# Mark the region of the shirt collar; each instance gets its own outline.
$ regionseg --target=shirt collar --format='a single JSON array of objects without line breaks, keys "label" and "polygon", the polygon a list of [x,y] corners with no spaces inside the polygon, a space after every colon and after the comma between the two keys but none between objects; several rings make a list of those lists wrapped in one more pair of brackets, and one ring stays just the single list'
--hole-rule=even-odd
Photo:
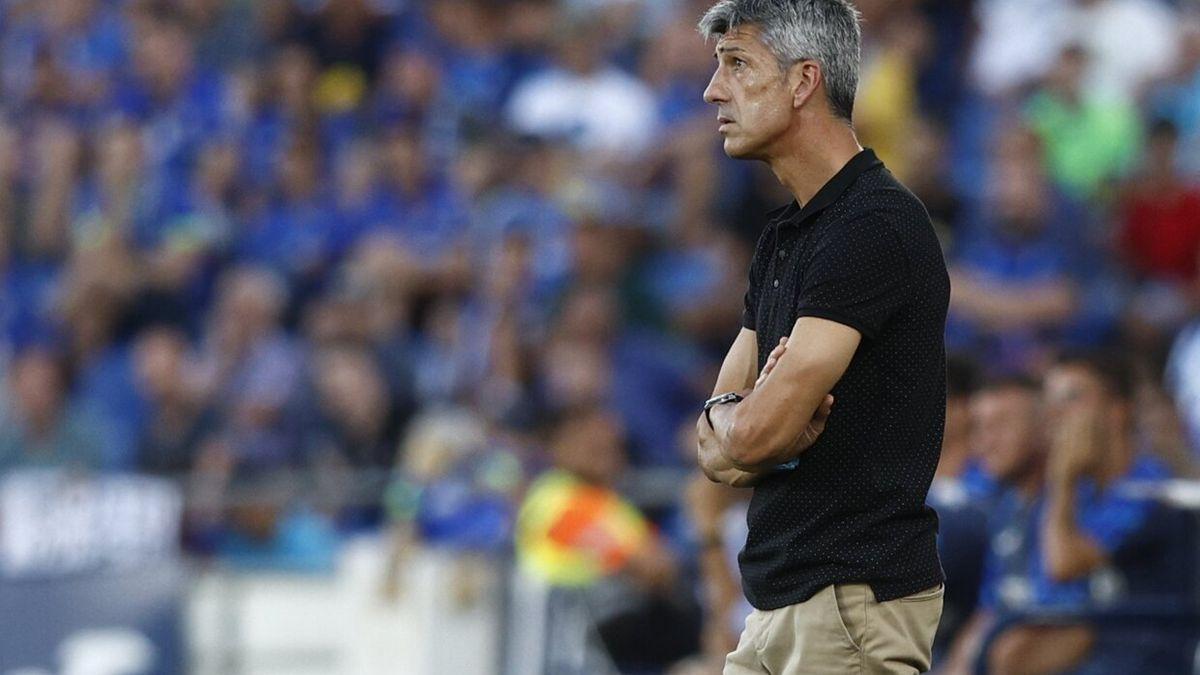
[{"label": "shirt collar", "polygon": [[867,148],[854,155],[802,208],[795,199],[790,203],[769,213],[770,222],[777,222],[781,225],[799,225],[818,214],[838,199],[860,175],[872,169],[883,165],[872,149]]}]

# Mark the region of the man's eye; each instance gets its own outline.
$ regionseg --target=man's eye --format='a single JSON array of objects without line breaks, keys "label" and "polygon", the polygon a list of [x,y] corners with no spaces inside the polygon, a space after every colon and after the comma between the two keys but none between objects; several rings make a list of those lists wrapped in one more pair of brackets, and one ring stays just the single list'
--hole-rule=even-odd
[{"label": "man's eye", "polygon": [[734,58],[733,60],[734,66],[740,68],[746,65],[745,61],[739,58]]}]

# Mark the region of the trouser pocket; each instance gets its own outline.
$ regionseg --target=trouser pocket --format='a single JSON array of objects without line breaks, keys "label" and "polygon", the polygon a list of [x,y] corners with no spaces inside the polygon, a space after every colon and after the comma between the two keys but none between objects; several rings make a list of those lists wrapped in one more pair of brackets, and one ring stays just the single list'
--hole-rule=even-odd
[{"label": "trouser pocket", "polygon": [[832,618],[838,622],[847,641],[854,650],[861,652],[865,632],[868,595],[871,591],[868,586],[863,584],[835,584],[830,587],[829,595],[833,599]]}]

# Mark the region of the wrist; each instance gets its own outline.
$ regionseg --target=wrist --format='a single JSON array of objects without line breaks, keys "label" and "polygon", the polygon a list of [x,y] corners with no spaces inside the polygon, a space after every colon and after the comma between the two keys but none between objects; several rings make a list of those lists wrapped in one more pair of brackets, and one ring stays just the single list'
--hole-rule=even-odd
[{"label": "wrist", "polygon": [[738,392],[727,392],[712,397],[705,401],[703,408],[703,412],[706,420],[710,428],[715,431],[715,424],[712,418],[712,409],[726,404],[735,404],[744,400],[744,396]]}]

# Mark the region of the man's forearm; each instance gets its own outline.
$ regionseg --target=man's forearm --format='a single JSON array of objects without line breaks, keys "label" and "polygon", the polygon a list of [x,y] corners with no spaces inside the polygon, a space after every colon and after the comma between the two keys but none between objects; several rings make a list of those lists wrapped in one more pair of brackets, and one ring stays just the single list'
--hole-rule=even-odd
[{"label": "man's forearm", "polygon": [[1045,564],[1052,577],[1059,581],[1067,581],[1087,574],[1104,563],[1105,558],[1101,549],[1085,534],[1079,530],[1076,521],[1075,484],[1071,481],[1054,481],[1049,489],[1046,518],[1043,527]]},{"label": "man's forearm", "polygon": [[739,406],[744,405],[744,401],[737,404],[716,406],[710,410],[710,415],[717,445],[722,455],[731,466],[740,470],[753,473],[759,473],[795,458],[799,454],[800,448],[795,447],[795,443],[783,453],[773,453],[754,463],[748,463],[739,460],[738,456],[732,450],[732,440],[734,433],[734,421]]}]

